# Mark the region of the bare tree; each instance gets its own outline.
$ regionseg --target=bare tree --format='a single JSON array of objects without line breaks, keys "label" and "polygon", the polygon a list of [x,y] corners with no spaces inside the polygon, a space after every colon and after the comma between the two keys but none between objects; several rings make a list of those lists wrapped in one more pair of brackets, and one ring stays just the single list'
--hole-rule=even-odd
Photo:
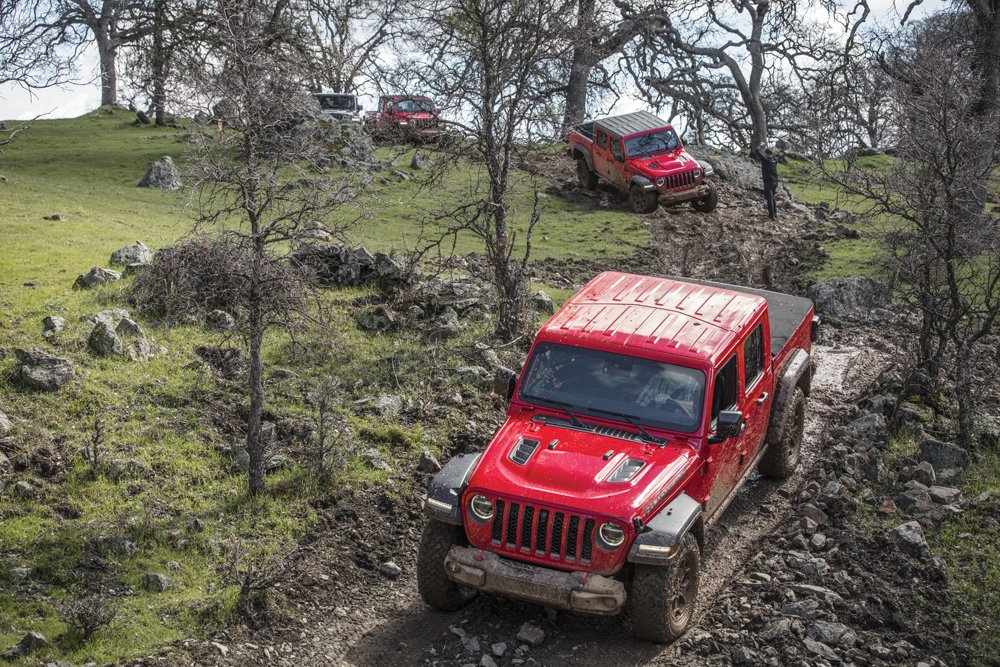
[{"label": "bare tree", "polygon": [[76,41],[68,28],[53,28],[40,32],[36,5],[29,0],[8,0],[0,3],[0,84],[14,83],[30,90],[58,85],[71,79],[75,73],[75,62],[81,50],[81,43]]},{"label": "bare tree", "polygon": [[[769,130],[784,128],[769,126],[767,81],[783,70],[800,81],[816,75],[822,63],[842,59],[844,49],[822,23],[810,19],[811,12],[816,11],[842,23],[852,40],[858,27],[867,17],[866,5],[860,1],[861,11],[838,13],[836,3],[752,0],[723,1],[682,0],[660,14],[657,21],[649,23],[641,38],[632,44],[627,54],[629,68],[639,86],[657,107],[670,100],[680,100],[700,117],[714,120],[736,131],[738,143],[745,147],[755,146],[767,141]],[[731,104],[735,96],[741,104]]]},{"label": "bare tree", "polygon": [[905,76],[894,81],[891,101],[899,122],[899,158],[890,170],[876,169],[849,160],[846,171],[830,174],[874,213],[887,217],[889,225],[883,238],[880,263],[903,301],[919,313],[917,362],[935,381],[945,369],[951,372],[958,401],[959,440],[965,447],[972,443],[976,400],[972,380],[974,353],[983,340],[994,331],[1000,312],[1000,224],[982,208],[972,212],[967,205],[980,183],[989,181],[995,173],[994,161],[985,159],[1000,128],[1000,114],[984,115],[980,107],[981,73],[973,56],[964,50],[959,34],[946,27],[960,28],[961,16],[941,16],[928,26],[914,26],[888,56],[892,70]]},{"label": "bare tree", "polygon": [[237,324],[249,356],[247,439],[250,495],[257,495],[265,490],[264,470],[265,440],[260,429],[265,401],[263,347],[270,329],[287,325],[300,308],[302,299],[275,298],[288,292],[289,274],[274,248],[299,238],[311,222],[324,220],[337,227],[327,216],[344,204],[355,201],[356,186],[346,180],[312,174],[325,149],[322,129],[301,122],[319,111],[306,92],[309,69],[298,51],[290,46],[299,28],[286,3],[258,0],[222,2],[212,25],[213,35],[196,61],[186,62],[183,69],[190,74],[190,84],[209,105],[225,100],[227,129],[195,149],[189,167],[200,212],[200,225],[214,224],[229,230],[228,236],[250,254],[242,276],[244,313]]},{"label": "bare tree", "polygon": [[[536,190],[532,210],[522,213],[512,205],[514,182],[511,169],[543,140],[554,136],[562,125],[558,107],[552,103],[550,91],[555,72],[563,65],[572,45],[563,19],[573,3],[536,0],[431,0],[414,4],[415,17],[407,38],[425,58],[410,69],[410,75],[457,118],[453,125],[466,139],[451,147],[464,158],[456,164],[468,166],[465,156],[483,172],[485,187],[470,193],[473,200],[450,211],[447,216],[455,228],[470,231],[483,242],[491,279],[499,294],[495,332],[499,337],[512,338],[522,331],[532,233],[541,216]],[[519,221],[524,229],[524,252],[515,259],[515,235],[513,225]]]}]

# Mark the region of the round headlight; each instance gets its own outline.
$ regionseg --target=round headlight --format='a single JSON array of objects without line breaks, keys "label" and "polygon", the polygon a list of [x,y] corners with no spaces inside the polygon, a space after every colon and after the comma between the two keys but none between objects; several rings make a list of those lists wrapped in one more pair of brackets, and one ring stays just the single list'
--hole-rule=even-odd
[{"label": "round headlight", "polygon": [[597,544],[605,550],[610,551],[616,550],[622,546],[625,539],[625,535],[623,529],[616,524],[609,522],[605,522],[599,527]]},{"label": "round headlight", "polygon": [[655,182],[656,186],[659,187],[663,187],[665,183],[665,178],[663,177],[658,177]]},{"label": "round headlight", "polygon": [[702,172],[700,168],[696,168],[693,172],[693,176],[696,178],[700,177]]},{"label": "round headlight", "polygon": [[484,523],[490,521],[493,517],[493,504],[489,499],[481,495],[474,495],[469,504],[470,513],[474,519]]}]

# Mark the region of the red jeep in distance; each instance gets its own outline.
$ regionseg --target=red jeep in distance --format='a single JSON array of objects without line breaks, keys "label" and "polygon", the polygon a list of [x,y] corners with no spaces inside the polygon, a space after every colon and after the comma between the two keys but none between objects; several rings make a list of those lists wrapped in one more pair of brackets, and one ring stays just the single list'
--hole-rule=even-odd
[{"label": "red jeep in distance", "polygon": [[654,212],[658,205],[669,206],[690,201],[695,210],[708,213],[714,210],[718,202],[717,189],[707,178],[714,171],[710,165],[703,165],[685,151],[679,137],[669,124],[648,112],[636,112],[585,123],[569,130],[567,153],[576,160],[578,177],[581,187],[593,191],[602,178],[617,188],[627,192],[631,209],[638,214]]},{"label": "red jeep in distance", "polygon": [[394,95],[380,97],[377,109],[366,116],[366,127],[371,135],[378,138],[404,140],[414,140],[431,139],[437,137],[442,131],[440,119],[431,98],[421,96]]},{"label": "red jeep in distance", "polygon": [[609,272],[596,276],[539,330],[520,378],[510,378],[508,417],[483,453],[454,457],[431,482],[422,508],[429,519],[423,532],[418,559],[418,588],[425,603],[442,610],[458,610],[480,590],[594,616],[627,613],[627,623],[635,637],[658,642],[672,641],[688,628],[698,591],[700,554],[705,535],[755,468],[768,477],[787,478],[797,466],[811,377],[810,346],[815,317],[812,302],[799,297],[702,281],[665,279]]}]

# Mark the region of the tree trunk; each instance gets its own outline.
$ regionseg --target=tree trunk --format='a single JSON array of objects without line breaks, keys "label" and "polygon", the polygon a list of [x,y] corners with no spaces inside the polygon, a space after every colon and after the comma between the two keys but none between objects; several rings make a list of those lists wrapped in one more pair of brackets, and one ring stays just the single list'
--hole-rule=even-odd
[{"label": "tree trunk", "polygon": [[577,21],[577,36],[574,44],[571,68],[566,89],[566,103],[564,119],[564,131],[586,119],[586,106],[590,74],[596,61],[592,40],[594,26],[595,0],[580,0]]},{"label": "tree trunk", "polygon": [[117,46],[110,36],[98,33],[96,40],[99,58],[99,67],[101,83],[101,105],[117,105],[117,71],[116,66]]},{"label": "tree trunk", "polygon": [[250,300],[248,317],[249,335],[249,376],[248,389],[250,400],[247,422],[247,448],[249,456],[248,487],[250,496],[257,496],[265,492],[264,465],[265,444],[261,428],[264,399],[262,351],[262,342],[264,331],[262,304],[262,284],[261,273],[264,250],[262,239],[255,229],[253,236],[254,248],[253,265],[251,269]]},{"label": "tree trunk", "polygon": [[166,0],[155,0],[154,5],[153,46],[152,62],[153,76],[153,106],[156,126],[166,126],[166,114],[165,110],[166,100],[167,56],[164,40],[164,36],[166,17]]},{"label": "tree trunk", "polygon": [[956,392],[958,407],[959,444],[966,449],[970,449],[972,445],[975,422],[975,397],[972,386],[970,369],[971,359],[971,347],[967,344],[963,343],[956,346],[955,357],[956,366],[955,370]]}]

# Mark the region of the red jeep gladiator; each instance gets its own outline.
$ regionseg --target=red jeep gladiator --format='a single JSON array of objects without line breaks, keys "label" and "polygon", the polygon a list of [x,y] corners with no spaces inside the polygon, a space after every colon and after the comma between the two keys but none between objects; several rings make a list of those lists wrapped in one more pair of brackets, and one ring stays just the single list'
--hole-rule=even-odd
[{"label": "red jeep gladiator", "polygon": [[690,201],[695,210],[706,213],[714,210],[718,202],[718,194],[714,184],[705,178],[714,172],[710,165],[702,165],[684,149],[679,137],[669,124],[648,112],[637,112],[584,123],[569,130],[567,153],[576,160],[578,177],[581,187],[593,191],[601,178],[627,193],[632,210],[637,213],[649,213],[655,211],[658,205],[669,206]]},{"label": "red jeep gladiator", "polygon": [[636,637],[661,643],[680,637],[690,622],[698,590],[700,554],[706,534],[755,468],[767,477],[784,478],[793,473],[798,460],[811,377],[810,348],[815,312],[809,299],[697,280],[656,278],[609,272],[596,276],[539,330],[519,379],[512,376],[506,390],[511,400],[506,420],[483,453],[456,456],[432,479],[422,508],[429,519],[422,535],[418,560],[418,588],[425,603],[442,610],[458,610],[479,590],[591,615],[626,614],[626,624]]},{"label": "red jeep gladiator", "polygon": [[433,102],[430,97],[398,95],[380,97],[377,109],[369,113],[366,119],[366,126],[372,135],[380,138],[416,140],[436,137],[441,132],[440,121]]}]

